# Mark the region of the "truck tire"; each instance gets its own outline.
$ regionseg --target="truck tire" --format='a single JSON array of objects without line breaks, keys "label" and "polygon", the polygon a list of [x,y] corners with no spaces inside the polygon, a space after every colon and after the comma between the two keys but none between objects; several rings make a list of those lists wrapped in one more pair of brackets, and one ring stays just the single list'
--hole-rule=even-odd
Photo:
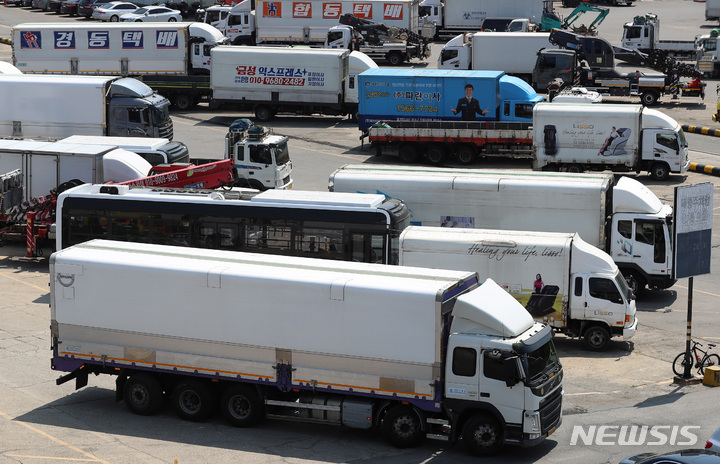
[{"label": "truck tire", "polygon": [[409,406],[401,405],[392,407],[386,414],[382,421],[381,426],[382,435],[394,446],[400,448],[406,448],[416,446],[422,442],[425,436],[420,423],[420,418],[413,408]]},{"label": "truck tire", "polygon": [[610,333],[605,327],[598,325],[594,325],[587,328],[583,336],[584,338],[585,347],[589,350],[594,351],[601,351],[606,349],[610,342]]},{"label": "truck tire", "polygon": [[180,94],[176,95],[174,99],[174,103],[177,109],[184,111],[192,109],[195,105],[195,99],[190,96],[189,94]]},{"label": "truck tire", "polygon": [[390,52],[386,55],[386,59],[391,66],[398,66],[402,64],[403,62],[403,57],[401,53],[397,52]]},{"label": "truck tire", "polygon": [[658,162],[653,164],[650,169],[650,173],[651,177],[655,180],[662,181],[666,180],[670,173],[670,167],[665,163]]},{"label": "truck tire", "polygon": [[152,415],[159,411],[162,406],[163,398],[163,391],[162,386],[158,378],[152,374],[142,373],[133,374],[124,384],[123,393],[123,397],[129,410],[134,413],[140,415]]},{"label": "truck tire", "polygon": [[428,148],[426,152],[426,156],[427,160],[430,164],[437,165],[442,164],[445,159],[446,154],[446,150],[442,145],[438,144],[431,144]]},{"label": "truck tire", "polygon": [[249,427],[261,422],[265,415],[263,403],[257,393],[252,389],[243,385],[232,385],[226,389],[221,398],[221,411],[226,420],[232,425],[236,427]]},{"label": "truck tire", "polygon": [[474,163],[477,159],[477,153],[474,147],[470,145],[461,145],[457,151],[456,156],[459,162],[464,165],[470,165]]},{"label": "truck tire", "polygon": [[646,90],[641,95],[641,101],[644,106],[651,106],[655,105],[658,101],[660,97],[659,92],[652,90]]},{"label": "truck tire", "polygon": [[271,107],[267,105],[259,105],[254,109],[255,116],[258,121],[265,122],[270,121],[274,117],[274,113]]},{"label": "truck tire", "polygon": [[203,421],[209,417],[215,409],[212,391],[208,385],[198,380],[183,380],[174,389],[171,396],[171,402],[177,414],[181,419],[196,422]]},{"label": "truck tire", "polygon": [[627,284],[631,291],[637,296],[645,287],[646,283],[643,277],[634,271],[624,271],[623,274]]},{"label": "truck tire", "polygon": [[584,172],[584,168],[579,164],[570,164],[565,167],[565,171],[569,173],[582,173]]},{"label": "truck tire", "polygon": [[463,427],[462,438],[464,445],[470,453],[479,456],[487,456],[497,454],[502,447],[503,439],[503,429],[495,418],[488,414],[483,413],[470,418]]},{"label": "truck tire", "polygon": [[398,154],[400,159],[403,163],[412,164],[416,163],[419,158],[419,154],[418,149],[414,144],[404,144],[399,147]]}]

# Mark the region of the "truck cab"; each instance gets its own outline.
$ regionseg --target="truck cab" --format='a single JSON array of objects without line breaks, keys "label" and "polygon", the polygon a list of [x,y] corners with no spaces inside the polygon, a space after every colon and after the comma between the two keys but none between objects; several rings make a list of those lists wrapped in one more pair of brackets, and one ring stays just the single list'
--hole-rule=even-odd
[{"label": "truck cab", "polygon": [[713,29],[709,35],[702,35],[697,40],[697,54],[696,69],[700,72],[714,78],[720,77],[720,65],[718,62],[718,37],[720,33],[719,29]]},{"label": "truck cab", "polygon": [[147,137],[173,139],[173,125],[169,113],[170,101],[156,93],[149,87],[140,81],[129,78],[123,78],[111,82],[108,93],[109,99],[107,115],[107,136],[122,136]]},{"label": "truck cab", "polygon": [[653,288],[665,289],[670,287],[676,282],[672,266],[672,207],[665,205],[645,187],[638,183],[626,182],[621,179],[613,190],[612,236],[617,239],[611,240],[609,253],[618,265],[626,279],[631,290],[636,294],[647,285]]},{"label": "truck cab", "polygon": [[256,126],[250,121],[246,119],[240,119],[232,123],[225,139],[226,150],[225,157],[233,160],[237,168],[239,177],[239,183],[245,186],[261,190],[272,188],[281,189],[290,189],[292,185],[291,173],[292,169],[288,148],[288,137],[275,135],[267,129],[261,126]]},{"label": "truck cab", "polygon": [[214,5],[203,10],[198,10],[198,21],[212,25],[224,34],[232,44],[237,45],[243,44],[250,45],[255,45],[255,13],[246,2],[241,2],[233,7],[222,5]]},{"label": "truck cab", "polygon": [[190,69],[188,74],[204,74],[209,75],[210,71],[210,50],[216,46],[229,43],[229,39],[226,38],[220,30],[201,23],[192,23],[189,28],[189,40],[191,44],[189,52]]}]

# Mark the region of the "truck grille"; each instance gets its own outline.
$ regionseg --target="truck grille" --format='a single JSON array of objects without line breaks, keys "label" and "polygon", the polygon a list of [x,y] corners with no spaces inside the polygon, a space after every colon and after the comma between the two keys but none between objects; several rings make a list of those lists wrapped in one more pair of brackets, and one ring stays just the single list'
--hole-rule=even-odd
[{"label": "truck grille", "polygon": [[558,425],[561,417],[562,403],[562,388],[557,388],[555,393],[540,402],[540,410],[541,430],[543,435],[547,434],[549,430]]},{"label": "truck grille", "polygon": [[173,125],[172,121],[168,121],[167,123],[163,124],[158,127],[158,137],[163,138],[165,138],[169,140],[173,140]]}]

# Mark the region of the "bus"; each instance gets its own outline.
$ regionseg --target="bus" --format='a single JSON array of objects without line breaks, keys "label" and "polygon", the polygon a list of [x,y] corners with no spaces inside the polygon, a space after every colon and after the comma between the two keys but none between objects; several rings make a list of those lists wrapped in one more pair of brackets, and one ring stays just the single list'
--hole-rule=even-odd
[{"label": "bus", "polygon": [[403,202],[377,194],[343,193],[288,190],[270,190],[262,192],[250,189],[202,190],[83,184],[63,192],[58,198],[56,210],[56,249],[60,250],[75,244],[98,238],[121,241],[138,242],[330,259],[334,260],[397,264],[399,235],[409,223],[409,210]]}]

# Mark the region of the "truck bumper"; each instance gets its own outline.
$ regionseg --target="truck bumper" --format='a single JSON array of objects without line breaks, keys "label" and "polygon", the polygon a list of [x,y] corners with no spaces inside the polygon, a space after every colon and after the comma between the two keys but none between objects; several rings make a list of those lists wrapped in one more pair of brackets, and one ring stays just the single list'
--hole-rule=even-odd
[{"label": "truck bumper", "polygon": [[685,163],[685,164],[680,167],[679,173],[682,174],[688,171],[689,169],[690,164],[690,160],[688,158]]},{"label": "truck bumper", "polygon": [[632,338],[635,334],[637,330],[638,324],[638,319],[636,316],[632,325],[623,329],[623,339],[628,339]]}]

